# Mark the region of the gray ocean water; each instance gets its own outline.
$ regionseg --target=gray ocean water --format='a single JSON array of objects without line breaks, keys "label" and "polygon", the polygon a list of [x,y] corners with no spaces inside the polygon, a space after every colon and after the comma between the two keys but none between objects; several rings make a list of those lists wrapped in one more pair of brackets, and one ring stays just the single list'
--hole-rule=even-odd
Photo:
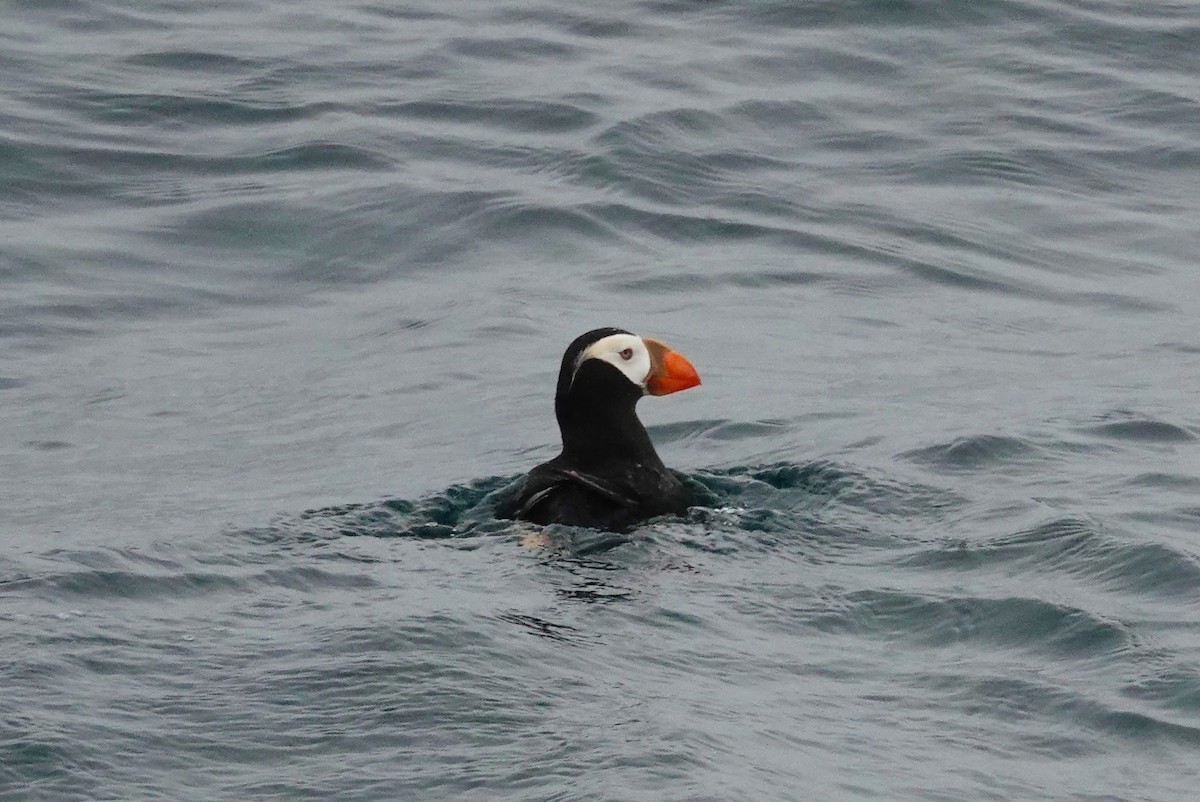
[{"label": "gray ocean water", "polygon": [[[1200,783],[1200,223],[1200,5],[1040,0],[949,2],[315,2],[60,0],[4,4],[0,62],[0,800],[1194,800]],[[577,333],[608,324],[666,340],[698,366],[703,387],[639,405],[665,462],[688,475],[701,501],[684,519],[657,520],[625,537],[554,527],[541,548],[523,542],[531,532],[490,515],[497,491],[557,449],[551,399],[561,351]]]}]

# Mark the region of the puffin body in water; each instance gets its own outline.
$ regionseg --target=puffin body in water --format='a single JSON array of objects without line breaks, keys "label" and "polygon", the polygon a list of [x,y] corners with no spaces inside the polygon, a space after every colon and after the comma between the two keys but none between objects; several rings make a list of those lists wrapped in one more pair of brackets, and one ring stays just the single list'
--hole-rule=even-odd
[{"label": "puffin body in water", "polygon": [[699,385],[701,380],[690,361],[660,342],[611,327],[589,331],[574,340],[563,355],[556,391],[555,410],[563,442],[562,452],[555,458],[534,468],[501,516],[545,524],[555,523],[620,531],[657,515],[682,514],[690,504],[690,492],[662,463],[634,409],[642,395],[663,395]]}]

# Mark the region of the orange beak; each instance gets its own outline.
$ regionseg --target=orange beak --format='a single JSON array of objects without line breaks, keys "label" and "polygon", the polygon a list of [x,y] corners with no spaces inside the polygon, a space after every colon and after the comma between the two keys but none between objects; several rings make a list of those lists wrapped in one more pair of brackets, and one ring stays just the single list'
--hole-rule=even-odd
[{"label": "orange beak", "polygon": [[646,391],[652,395],[664,395],[700,385],[701,380],[693,365],[682,355],[672,350],[662,342],[643,337],[651,358],[651,369],[646,382]]}]

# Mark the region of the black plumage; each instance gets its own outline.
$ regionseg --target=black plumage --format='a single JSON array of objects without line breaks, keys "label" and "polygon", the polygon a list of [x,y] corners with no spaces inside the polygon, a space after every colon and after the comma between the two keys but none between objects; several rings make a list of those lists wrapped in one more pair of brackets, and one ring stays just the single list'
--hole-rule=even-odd
[{"label": "black plumage", "polygon": [[[591,345],[614,334],[630,334],[622,329],[606,328],[589,331],[574,340],[564,354],[556,388],[555,411],[564,445],[561,454],[531,470],[517,494],[500,514],[540,524],[558,523],[621,532],[646,519],[665,514],[683,514],[689,505],[692,495],[675,475],[663,464],[635,410],[636,403],[648,390],[634,383],[621,369],[602,359],[580,357]],[[687,367],[686,387],[700,382],[689,362],[673,352],[669,355]],[[663,344],[645,340],[645,344],[667,352]]]}]

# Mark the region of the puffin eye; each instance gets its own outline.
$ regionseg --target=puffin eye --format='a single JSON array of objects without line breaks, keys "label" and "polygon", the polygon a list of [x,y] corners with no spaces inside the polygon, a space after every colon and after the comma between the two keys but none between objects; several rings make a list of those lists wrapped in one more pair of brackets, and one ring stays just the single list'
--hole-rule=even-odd
[{"label": "puffin eye", "polygon": [[620,357],[624,360],[629,360],[633,357],[633,352],[632,348],[626,348],[619,352]]}]

